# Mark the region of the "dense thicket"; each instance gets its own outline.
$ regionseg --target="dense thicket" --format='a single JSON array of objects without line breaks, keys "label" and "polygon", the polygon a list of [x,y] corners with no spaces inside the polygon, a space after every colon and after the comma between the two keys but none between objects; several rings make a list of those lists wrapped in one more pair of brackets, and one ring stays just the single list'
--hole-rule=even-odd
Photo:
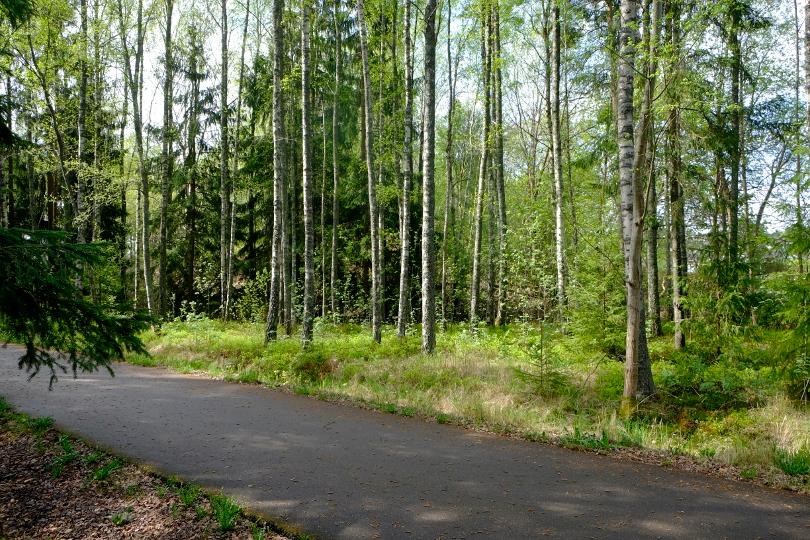
[{"label": "dense thicket", "polygon": [[723,336],[759,328],[791,328],[784,364],[806,396],[810,368],[807,352],[807,153],[809,80],[803,7],[785,0],[725,0],[708,4],[681,0],[526,0],[360,1],[258,0],[40,0],[29,19],[10,18],[2,27],[3,125],[8,127],[0,170],[0,226],[74,233],[79,242],[112,241],[117,247],[102,275],[121,289],[126,298],[163,319],[196,315],[267,321],[266,339],[276,339],[279,325],[290,335],[301,320],[304,341],[311,341],[318,320],[371,322],[373,338],[379,341],[382,325],[396,322],[400,336],[421,320],[424,351],[433,349],[435,324],[466,322],[475,328],[519,321],[551,321],[605,355],[626,361],[625,402],[655,392],[646,337],[672,332],[678,350],[698,340],[711,359],[725,355]]}]

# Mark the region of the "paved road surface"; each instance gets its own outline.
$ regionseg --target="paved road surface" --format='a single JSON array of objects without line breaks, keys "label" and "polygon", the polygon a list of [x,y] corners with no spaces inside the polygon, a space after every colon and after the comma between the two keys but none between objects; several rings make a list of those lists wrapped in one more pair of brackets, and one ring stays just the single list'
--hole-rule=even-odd
[{"label": "paved road surface", "polygon": [[544,445],[501,438],[408,418],[327,403],[258,386],[231,384],[154,369],[118,364],[114,379],[105,373],[62,378],[49,393],[46,375],[30,381],[16,367],[17,350],[0,348],[0,394],[25,413],[53,417],[58,425],[124,455],[210,488],[222,489],[253,510],[282,520],[319,538],[483,538],[744,538],[810,538],[810,498],[806,497]]}]

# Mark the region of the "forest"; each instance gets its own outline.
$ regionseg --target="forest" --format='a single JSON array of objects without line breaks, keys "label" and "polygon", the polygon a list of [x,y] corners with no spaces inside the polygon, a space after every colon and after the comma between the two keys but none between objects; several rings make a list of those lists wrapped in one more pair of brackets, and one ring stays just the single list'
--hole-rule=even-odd
[{"label": "forest", "polygon": [[[0,227],[1,281],[23,273],[18,250],[72,245],[66,259],[52,258],[83,305],[78,325],[15,324],[16,295],[0,294],[0,339],[68,349],[73,368],[93,368],[93,354],[139,363],[288,388],[328,400],[344,399],[389,412],[585,448],[640,447],[738,466],[740,476],[810,490],[810,234],[807,202],[810,173],[810,1],[690,0],[351,0],[1,0],[0,5]],[[94,345],[108,332],[139,333],[123,342]],[[54,366],[57,360],[32,352],[25,367]],[[24,267],[29,277],[51,271],[40,263]],[[47,332],[67,332],[70,337],[46,339]]]}]

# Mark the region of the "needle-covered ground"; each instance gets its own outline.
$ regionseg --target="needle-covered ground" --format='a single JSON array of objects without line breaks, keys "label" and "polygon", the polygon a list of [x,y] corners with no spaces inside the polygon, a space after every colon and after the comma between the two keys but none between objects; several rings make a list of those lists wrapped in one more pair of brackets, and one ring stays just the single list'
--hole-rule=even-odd
[{"label": "needle-covered ground", "polygon": [[0,539],[46,538],[51,539],[242,539],[247,538],[284,540],[265,524],[243,516],[239,506],[226,496],[206,494],[194,485],[160,478],[131,463],[110,455],[56,429],[49,418],[33,418],[15,412],[0,398]]},{"label": "needle-covered ground", "polygon": [[666,464],[689,464],[690,468],[727,471],[726,476],[810,492],[810,411],[806,402],[792,394],[775,350],[782,336],[774,332],[729,338],[718,356],[710,343],[701,344],[696,336],[687,352],[674,351],[669,337],[649,341],[658,396],[641,405],[634,419],[626,422],[615,415],[622,389],[623,365],[618,355],[592,347],[584,340],[527,325],[480,329],[476,334],[463,327],[451,327],[438,334],[435,355],[421,355],[418,328],[402,340],[386,327],[380,345],[373,342],[366,327],[318,323],[312,349],[303,352],[297,334],[264,346],[262,324],[228,323],[201,318],[169,323],[143,336],[151,356],[131,355],[128,360],[136,364],[165,366],[184,372],[202,372],[227,380],[287,387],[297,392],[327,399],[344,400],[398,414],[420,416],[534,440],[548,440],[570,446],[624,453]]}]

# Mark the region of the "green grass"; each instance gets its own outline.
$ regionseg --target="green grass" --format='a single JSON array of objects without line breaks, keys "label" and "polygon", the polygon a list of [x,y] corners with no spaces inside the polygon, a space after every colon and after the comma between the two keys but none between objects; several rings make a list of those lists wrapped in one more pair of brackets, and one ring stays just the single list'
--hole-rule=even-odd
[{"label": "green grass", "polygon": [[211,513],[217,522],[219,527],[220,531],[225,532],[233,529],[237,519],[241,514],[241,508],[233,500],[226,496],[219,494],[210,496],[211,509]]},{"label": "green grass", "polygon": [[[697,342],[686,352],[674,352],[670,336],[649,340],[658,397],[642,404],[632,422],[616,417],[623,384],[623,365],[576,336],[544,335],[542,354],[537,354],[537,340],[525,326],[482,328],[473,335],[466,327],[452,326],[438,334],[435,354],[423,355],[418,331],[400,340],[391,327],[385,327],[381,344],[373,343],[368,328],[351,324],[333,325],[319,321],[311,349],[302,351],[297,334],[264,346],[264,325],[201,319],[188,322],[172,322],[143,335],[151,356],[130,355],[130,363],[166,366],[182,372],[200,371],[226,380],[286,387],[297,393],[332,400],[347,400],[388,413],[420,417],[541,441],[554,441],[573,447],[600,450],[624,446],[666,451],[739,466],[742,471],[756,467],[758,477],[783,469],[776,455],[782,449],[810,448],[810,409],[786,398],[776,369],[768,360],[770,347],[783,336],[775,331],[750,338],[736,338],[734,354],[711,356]],[[750,349],[750,358],[740,356]]]}]

